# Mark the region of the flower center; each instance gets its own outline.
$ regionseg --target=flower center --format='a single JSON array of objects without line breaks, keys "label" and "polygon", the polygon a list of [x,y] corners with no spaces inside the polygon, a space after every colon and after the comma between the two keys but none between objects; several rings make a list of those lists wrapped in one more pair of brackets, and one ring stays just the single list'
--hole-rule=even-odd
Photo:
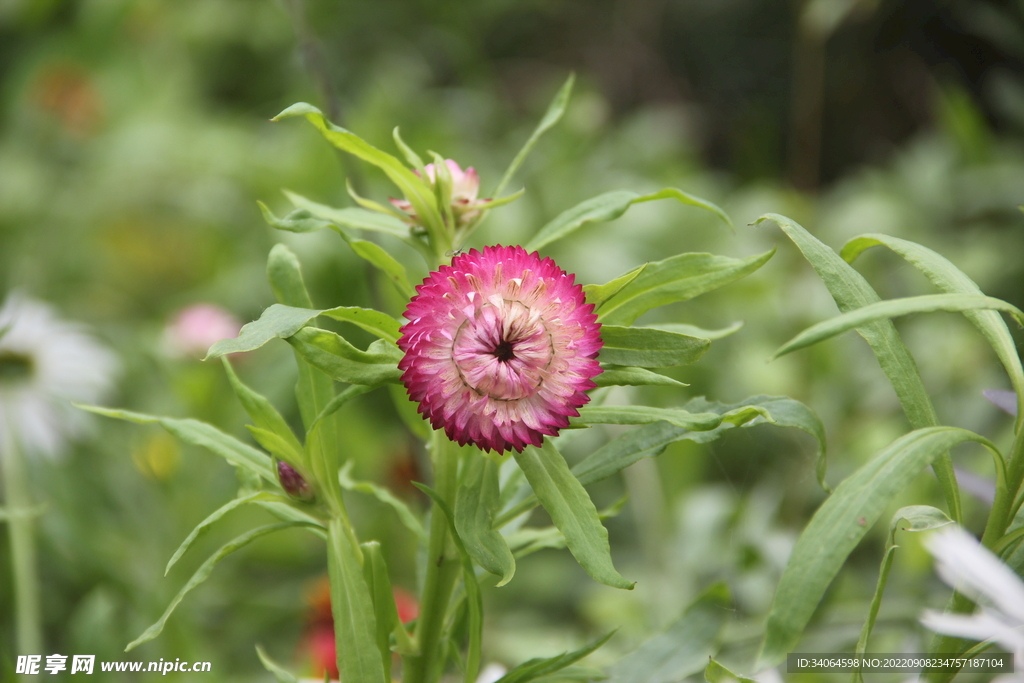
[{"label": "flower center", "polygon": [[452,357],[463,383],[479,394],[498,400],[513,401],[530,396],[538,391],[549,369],[553,356],[551,337],[540,315],[522,302],[497,299],[483,303],[460,327],[453,340]]},{"label": "flower center", "polygon": [[506,363],[514,359],[515,358],[514,349],[514,345],[511,341],[505,340],[501,340],[491,353],[496,358],[501,362]]},{"label": "flower center", "polygon": [[12,384],[26,382],[31,376],[33,369],[33,360],[30,356],[10,351],[0,351],[0,384]]}]

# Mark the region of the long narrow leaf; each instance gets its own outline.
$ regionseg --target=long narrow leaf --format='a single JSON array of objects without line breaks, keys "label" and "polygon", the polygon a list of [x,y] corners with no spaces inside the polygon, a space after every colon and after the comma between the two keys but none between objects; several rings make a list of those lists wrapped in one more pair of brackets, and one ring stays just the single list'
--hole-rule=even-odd
[{"label": "long narrow leaf", "polygon": [[615,632],[612,631],[600,639],[580,649],[547,658],[537,658],[529,660],[515,667],[499,679],[495,683],[526,683],[537,680],[544,676],[558,672],[593,652],[607,642]]},{"label": "long narrow leaf", "polygon": [[[946,258],[932,250],[913,242],[881,234],[865,234],[848,241],[841,251],[841,255],[846,261],[851,263],[868,248],[879,245],[886,246],[919,270],[938,288],[946,292],[983,295],[976,283]],[[989,342],[1008,374],[1019,402],[1024,402],[1024,370],[1014,341],[1004,321],[995,311],[965,311],[964,315],[974,324]],[[1017,419],[1017,431],[1024,425],[1024,412]]]},{"label": "long narrow leaf", "polygon": [[298,683],[298,679],[272,659],[266,653],[260,645],[256,645],[256,650],[259,658],[265,669],[269,672],[273,674],[278,683]]},{"label": "long narrow leaf", "polygon": [[239,536],[223,546],[200,566],[190,579],[172,600],[161,617],[125,648],[126,653],[141,644],[156,638],[162,631],[167,620],[187,593],[207,579],[218,562],[228,555],[243,547],[254,540],[265,535],[281,530],[305,525],[301,523],[285,522],[257,528]]},{"label": "long narrow leaf", "polygon": [[159,424],[170,433],[185,442],[202,447],[222,457],[231,464],[257,475],[277,487],[277,479],[269,456],[206,423],[191,419],[179,419],[155,416],[123,410],[105,408],[80,404],[74,404],[83,409],[104,416],[141,424]]},{"label": "long narrow leaf", "polygon": [[376,618],[372,599],[353,540],[339,519],[335,518],[330,523],[328,533],[328,566],[338,668],[342,680],[363,683],[387,683],[382,662],[385,654],[378,649],[376,635]]},{"label": "long narrow leaf", "polygon": [[478,675],[481,661],[482,631],[482,597],[479,584],[474,570],[471,557],[457,530],[453,511],[439,494],[428,486],[413,481],[415,486],[428,495],[438,507],[445,518],[454,544],[459,554],[463,572],[463,582],[466,594],[469,617],[469,645],[464,670],[464,683],[473,683]]},{"label": "long narrow leaf", "polygon": [[634,204],[663,199],[674,199],[684,204],[705,209],[717,215],[731,228],[732,224],[727,215],[716,205],[675,188],[666,188],[654,193],[642,194],[629,190],[618,190],[605,193],[584,201],[565,211],[544,226],[524,247],[528,252],[538,250],[572,233],[589,222],[606,222],[619,218]]},{"label": "long narrow leaf", "polygon": [[209,515],[194,528],[178,548],[167,563],[165,570],[165,577],[171,568],[195,542],[200,537],[216,522],[223,518],[226,514],[240,506],[259,500],[281,500],[280,496],[265,492],[255,492],[232,500],[225,504]]},{"label": "long narrow leaf", "polygon": [[[294,465],[304,466],[304,450],[294,433],[274,406],[266,398],[243,383],[237,376],[227,357],[222,357],[222,361],[233,389],[246,412],[258,428],[271,432],[283,442],[282,447],[275,454]],[[260,444],[274,452],[264,442]],[[291,457],[286,457],[283,453],[287,453]]]},{"label": "long narrow leaf", "polygon": [[603,362],[620,365],[656,368],[692,363],[699,359],[710,346],[709,340],[656,329],[602,325],[601,336],[604,343],[598,358]]},{"label": "long narrow leaf", "polygon": [[336,208],[315,202],[295,193],[286,190],[284,193],[297,209],[307,212],[312,218],[344,228],[372,231],[387,234],[403,239],[409,236],[409,227],[396,217],[378,212],[357,208]]},{"label": "long narrow leaf", "polygon": [[485,570],[499,577],[498,587],[504,585],[514,576],[516,563],[507,541],[493,526],[493,519],[499,504],[498,464],[488,458],[470,457],[465,466],[464,482],[457,492],[454,515],[455,526],[472,559]]},{"label": "long narrow leaf", "polygon": [[969,441],[979,442],[991,449],[996,448],[983,437],[966,430],[950,427],[929,427],[911,432],[899,438],[841,483],[815,514],[797,541],[776,591],[759,657],[759,669],[776,664],[793,650],[825,591],[852,551],[875,522],[895,495],[909,484],[931,462],[954,446]]},{"label": "long narrow leaf", "polygon": [[672,378],[653,372],[641,367],[606,365],[602,365],[602,373],[593,379],[598,387],[611,386],[642,386],[646,385],[677,386],[683,387],[687,385]]},{"label": "long narrow leaf", "polygon": [[731,613],[729,591],[724,583],[717,583],[702,593],[666,631],[641,644],[637,649],[610,667],[607,683],[674,683],[704,669],[710,656],[715,653],[717,644],[727,619]]},{"label": "long narrow leaf", "polygon": [[755,271],[774,255],[774,250],[742,259],[736,259],[704,253],[692,253],[680,254],[658,262],[649,263],[644,270],[616,293],[603,302],[596,310],[600,321],[605,324],[630,325],[641,315],[650,309],[681,301],[686,301],[735,281]]},{"label": "long narrow leaf", "polygon": [[320,110],[306,103],[298,103],[289,107],[272,119],[276,121],[293,116],[303,115],[336,147],[380,168],[408,199],[435,243],[439,240],[444,229],[435,199],[429,185],[407,168],[396,158],[374,147],[354,134],[327,121]]},{"label": "long narrow leaf", "polygon": [[631,589],[634,584],[624,579],[614,568],[611,558],[607,531],[600,522],[597,511],[585,489],[571,473],[564,459],[548,438],[541,448],[530,446],[515,455],[516,460],[541,503],[565,537],[569,550],[591,577],[600,582],[613,587]]},{"label": "long narrow leaf", "polygon": [[775,353],[775,358],[812,345],[855,328],[859,328],[878,321],[915,313],[941,311],[960,312],[981,310],[1000,310],[1011,314],[1020,321],[1024,321],[1024,313],[1013,305],[999,299],[980,295],[950,294],[937,294],[887,300],[864,306],[819,323],[805,330],[785,344]]},{"label": "long narrow leaf", "polygon": [[[938,417],[913,358],[890,320],[879,320],[857,329],[858,334],[869,344],[883,372],[893,387],[912,428],[917,429],[938,425]],[[878,302],[880,298],[864,277],[832,250],[792,220],[778,214],[767,214],[754,221],[755,225],[767,220],[775,222],[798,248],[820,277],[842,313]],[[959,490],[949,454],[943,454],[931,464],[934,469],[952,518],[959,522],[962,518]]]},{"label": "long narrow leaf", "polygon": [[354,465],[354,461],[349,459],[339,471],[338,476],[341,487],[346,490],[355,491],[373,496],[382,503],[392,508],[406,527],[420,540],[426,540],[426,534],[422,525],[407,505],[396,497],[387,489],[371,482],[357,481],[351,478],[351,470]]},{"label": "long narrow leaf", "polygon": [[491,196],[498,197],[508,184],[527,156],[543,134],[557,123],[561,118],[567,106],[575,80],[575,74],[571,73],[565,81],[550,104],[538,125],[513,159]]},{"label": "long narrow leaf", "polygon": [[337,381],[372,386],[400,382],[401,373],[396,364],[401,358],[401,352],[393,345],[380,340],[371,344],[366,351],[360,351],[337,333],[306,326],[287,340],[307,362]]}]

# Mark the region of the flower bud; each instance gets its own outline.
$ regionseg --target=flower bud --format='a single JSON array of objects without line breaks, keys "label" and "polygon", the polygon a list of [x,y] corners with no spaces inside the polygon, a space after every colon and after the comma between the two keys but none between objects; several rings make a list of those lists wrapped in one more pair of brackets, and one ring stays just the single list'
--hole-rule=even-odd
[{"label": "flower bud", "polygon": [[282,487],[291,497],[306,502],[311,501],[314,497],[313,490],[301,474],[290,465],[283,461],[277,461],[277,472],[280,483]]},{"label": "flower bud", "polygon": [[[454,160],[446,159],[445,163],[451,183],[451,200],[450,209],[456,228],[460,228],[476,219],[492,199],[478,199],[480,180],[475,168],[469,167],[464,170]],[[410,202],[405,199],[390,199],[391,203],[407,215],[407,222],[413,225],[419,225],[419,220]],[[432,186],[439,182],[439,175],[434,163],[424,166],[429,181]],[[418,175],[419,171],[413,171]]]}]

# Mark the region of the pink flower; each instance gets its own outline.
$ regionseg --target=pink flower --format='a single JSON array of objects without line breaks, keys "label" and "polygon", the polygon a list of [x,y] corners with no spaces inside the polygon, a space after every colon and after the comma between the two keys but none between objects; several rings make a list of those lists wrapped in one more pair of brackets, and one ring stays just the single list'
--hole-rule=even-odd
[{"label": "pink flower", "polygon": [[187,307],[179,311],[165,329],[163,344],[166,351],[173,356],[193,356],[202,358],[213,344],[222,339],[236,337],[242,325],[231,313],[216,305],[207,303],[199,303]]},{"label": "pink flower", "polygon": [[544,435],[555,436],[590,398],[585,392],[596,386],[592,379],[602,371],[596,358],[603,344],[592,304],[587,304],[581,287],[549,258],[541,259],[536,252],[529,254],[521,247],[494,246],[456,256],[450,265],[429,274],[404,312],[408,320],[397,343],[406,354],[398,366],[404,371],[402,379],[412,399],[419,402],[419,412],[456,442],[499,452],[541,445]]},{"label": "pink flower", "polygon": [[[492,199],[478,199],[479,185],[479,177],[473,166],[464,170],[453,160],[446,158],[445,162],[452,180],[451,197],[451,210],[457,226],[465,225],[479,216],[481,209]],[[390,202],[396,207],[408,215],[408,221],[413,224],[418,224],[418,219],[409,200],[391,198]],[[435,185],[437,181],[435,166],[432,162],[424,167],[430,183]],[[413,171],[418,175],[419,171]]]}]

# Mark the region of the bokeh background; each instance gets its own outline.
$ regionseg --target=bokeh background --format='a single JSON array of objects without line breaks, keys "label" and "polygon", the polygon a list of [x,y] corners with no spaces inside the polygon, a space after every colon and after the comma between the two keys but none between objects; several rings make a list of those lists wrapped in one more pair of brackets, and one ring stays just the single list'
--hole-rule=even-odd
[{"label": "bokeh background", "polygon": [[[605,190],[678,187],[721,204],[738,226],[734,235],[709,214],[663,201],[637,206],[616,222],[588,227],[548,252],[583,282],[603,282],[643,262],[690,250],[744,257],[778,244],[779,252],[761,271],[710,295],[656,315],[715,329],[743,320],[742,330],[718,342],[698,364],[670,371],[691,388],[638,390],[621,398],[678,406],[694,395],[732,402],[751,394],[786,394],[810,404],[827,424],[833,484],[908,428],[893,395],[864,344],[850,335],[768,364],[775,347],[836,309],[814,273],[775,227],[746,225],[766,211],[790,215],[835,249],[857,233],[883,232],[924,243],[951,258],[989,294],[1024,305],[1024,3],[1011,0],[479,0],[0,0],[0,297],[17,290],[52,303],[65,317],[85,322],[121,358],[122,372],[110,404],[144,412],[198,417],[245,439],[244,419],[219,366],[171,352],[164,331],[187,306],[209,302],[248,322],[274,300],[263,271],[268,248],[284,241],[300,256],[316,305],[377,305],[400,313],[401,304],[333,234],[289,235],[266,227],[255,201],[285,213],[284,187],[329,205],[348,206],[344,179],[380,202],[394,192],[381,174],[340,155],[302,121],[267,121],[294,101],[311,101],[339,123],[388,151],[395,125],[415,150],[431,149],[478,169],[487,193],[570,71],[578,85],[564,120],[543,139],[512,185],[526,196],[492,216],[470,246],[521,241],[563,209]],[[34,491],[47,505],[39,536],[47,651],[96,654],[98,658],[211,660],[216,681],[272,680],[255,658],[254,643],[297,670],[307,670],[325,549],[299,531],[271,537],[224,561],[207,583],[186,598],[160,638],[125,656],[122,647],[150,624],[209,552],[261,518],[259,512],[237,511],[164,578],[164,563],[193,526],[234,494],[238,484],[229,466],[208,453],[179,445],[157,428],[98,421],[61,459],[33,461]],[[487,590],[486,660],[507,664],[557,652],[618,626],[621,631],[591,662],[610,662],[665,626],[711,581],[729,581],[738,611],[726,634],[726,656],[742,662],[755,645],[786,553],[824,494],[813,480],[814,444],[804,435],[758,426],[704,447],[684,442],[593,489],[599,508],[630,495],[622,515],[608,522],[617,564],[639,587],[628,594],[590,582],[565,551],[541,551],[524,561],[510,586]],[[1008,388],[991,352],[970,326],[950,313],[900,322],[943,420],[1005,441],[1010,419],[981,398],[982,388]],[[389,410],[386,396],[372,394],[342,412],[357,476],[389,484],[416,507],[422,454]],[[915,623],[922,604],[942,605],[946,596],[916,538],[899,553],[874,641],[876,651],[921,650],[928,637]],[[865,614],[885,539],[881,524],[850,559],[808,632],[805,650],[834,651],[853,646]],[[383,539],[395,583],[415,588],[413,540],[388,510],[352,493],[355,515],[366,536]],[[290,351],[279,343],[234,361],[243,378],[295,419]],[[889,254],[868,252],[857,264],[884,297],[930,292],[924,278]],[[13,680],[13,632],[7,535],[0,526],[0,680]],[[895,503],[939,501],[931,475],[925,475]],[[956,462],[983,487],[991,473],[983,456],[965,452]],[[985,504],[968,502],[976,523]],[[423,268],[406,254],[414,279]]]}]

